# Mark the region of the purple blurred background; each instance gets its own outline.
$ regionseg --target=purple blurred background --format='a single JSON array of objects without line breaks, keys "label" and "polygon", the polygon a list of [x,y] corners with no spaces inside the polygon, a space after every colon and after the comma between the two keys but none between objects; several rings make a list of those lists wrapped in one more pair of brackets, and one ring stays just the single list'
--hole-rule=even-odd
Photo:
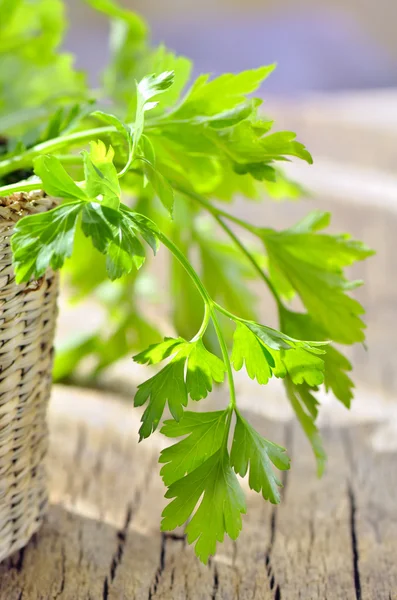
[{"label": "purple blurred background", "polygon": [[[375,3],[362,0],[280,0],[276,3],[271,0],[203,0],[198,3],[191,0],[168,0],[164,3],[145,0],[131,0],[123,3],[144,15],[151,24],[153,42],[163,42],[171,48],[194,59],[196,72],[217,73],[251,68],[277,61],[279,66],[267,85],[267,90],[277,94],[300,95],[305,92],[389,87],[397,85],[397,37],[394,30],[397,17],[397,0],[379,0]],[[67,47],[77,53],[79,66],[89,69],[94,83],[106,59],[106,22],[96,15],[80,0],[68,0],[72,25],[67,42]]]}]

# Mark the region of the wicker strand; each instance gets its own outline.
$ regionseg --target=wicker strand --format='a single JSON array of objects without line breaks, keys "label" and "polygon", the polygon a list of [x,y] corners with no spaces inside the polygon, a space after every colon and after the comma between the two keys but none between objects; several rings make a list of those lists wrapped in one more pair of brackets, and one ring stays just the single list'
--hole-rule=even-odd
[{"label": "wicker strand", "polygon": [[27,284],[17,285],[14,278],[10,240],[15,222],[23,216],[48,210],[56,205],[55,201],[41,192],[17,193],[0,200],[0,561],[24,546],[41,525],[47,506],[47,491],[45,467],[43,460],[46,454],[48,437],[46,422],[46,412],[50,391],[53,342],[57,311],[58,277],[50,270],[37,285]]}]

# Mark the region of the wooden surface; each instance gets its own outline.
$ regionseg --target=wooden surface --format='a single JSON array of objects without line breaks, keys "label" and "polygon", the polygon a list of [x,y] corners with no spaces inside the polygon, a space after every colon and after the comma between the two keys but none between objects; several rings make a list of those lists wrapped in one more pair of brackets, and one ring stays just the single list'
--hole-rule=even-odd
[{"label": "wooden surface", "polygon": [[56,388],[50,408],[51,450],[49,459],[51,506],[47,522],[26,549],[0,565],[0,600],[119,600],[146,599],[332,600],[397,600],[397,453],[374,453],[370,444],[374,426],[363,425],[352,428],[326,428],[323,433],[330,458],[327,473],[320,482],[315,476],[313,460],[305,440],[293,422],[277,423],[247,412],[259,430],[273,440],[286,445],[292,457],[292,469],[284,479],[284,500],[277,509],[247,490],[248,514],[244,519],[243,533],[237,543],[226,541],[208,567],[201,565],[185,542],[182,532],[164,535],[159,532],[160,514],[164,504],[162,483],[158,475],[157,457],[164,441],[159,435],[139,445],[136,441],[139,416],[130,405],[90,392],[69,388]]}]

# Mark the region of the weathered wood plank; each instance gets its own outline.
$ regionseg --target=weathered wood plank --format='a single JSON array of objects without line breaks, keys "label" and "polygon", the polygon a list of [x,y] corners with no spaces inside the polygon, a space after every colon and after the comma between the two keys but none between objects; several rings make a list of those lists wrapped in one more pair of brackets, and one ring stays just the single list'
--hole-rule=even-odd
[{"label": "weathered wood plank", "polygon": [[287,445],[292,455],[293,467],[285,478],[284,501],[280,507],[273,507],[251,492],[247,492],[248,510],[242,535],[236,544],[228,539],[208,566],[201,565],[185,542],[183,532],[160,535],[159,520],[164,503],[162,482],[158,476],[157,455],[164,442],[159,435],[145,443],[137,445],[138,415],[127,405],[91,392],[58,387],[55,391],[50,413],[52,439],[49,463],[52,506],[45,526],[26,549],[0,566],[0,600],[172,600],[176,599],[303,600],[345,599],[350,600],[397,600],[397,565],[396,454],[375,454],[369,445],[371,428],[326,429],[324,434],[331,461],[322,481],[316,480],[311,453],[299,429],[293,424],[275,423],[253,414],[248,416],[262,432],[275,441]]},{"label": "weathered wood plank", "polygon": [[364,599],[397,600],[397,475],[396,454],[386,452],[375,455],[370,447],[371,431],[368,427],[344,432],[345,453],[348,459],[350,469],[349,488],[352,533],[354,538],[354,559],[356,588],[359,592],[358,597]]}]

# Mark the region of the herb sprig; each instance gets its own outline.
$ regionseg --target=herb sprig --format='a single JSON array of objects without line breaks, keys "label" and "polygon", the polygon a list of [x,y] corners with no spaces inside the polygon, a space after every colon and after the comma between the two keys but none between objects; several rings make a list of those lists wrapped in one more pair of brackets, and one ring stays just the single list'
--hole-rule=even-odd
[{"label": "herb sprig", "polygon": [[[139,345],[136,363],[161,366],[157,372],[139,386],[133,404],[144,409],[139,435],[142,441],[159,428],[166,437],[179,440],[161,452],[160,461],[169,503],[163,512],[162,530],[169,530],[188,522],[186,533],[200,559],[206,563],[226,534],[237,539],[247,505],[237,476],[248,476],[249,487],[274,504],[280,502],[280,480],[277,473],[291,466],[286,450],[260,435],[239,411],[233,373],[244,368],[250,378],[265,386],[272,377],[283,378],[290,403],[313,449],[320,475],[325,466],[325,454],[316,425],[319,402],[315,394],[322,384],[349,408],[353,384],[347,374],[351,367],[345,356],[330,343],[351,344],[364,341],[361,305],[349,295],[360,282],[349,282],[344,268],[373,254],[366,246],[343,235],[324,233],[330,219],[327,213],[313,212],[293,227],[281,232],[238,218],[219,204],[243,193],[247,197],[298,195],[300,187],[286,178],[279,165],[293,157],[312,163],[311,155],[291,132],[272,132],[273,122],[260,116],[261,99],[251,97],[273,70],[273,66],[218,77],[200,76],[188,87],[191,63],[162,47],[155,49],[148,44],[147,28],[140,18],[109,0],[89,0],[90,5],[109,16],[114,30],[111,61],[105,71],[103,89],[94,93],[87,89],[82,76],[73,70],[70,58],[57,50],[64,26],[60,0],[38,0],[31,21],[22,17],[21,11],[31,4],[23,0],[13,5],[1,1],[2,26],[15,36],[2,37],[0,52],[6,66],[12,65],[18,78],[31,69],[37,86],[28,92],[25,106],[14,102],[18,94],[0,68],[0,87],[8,87],[0,102],[0,133],[5,136],[0,156],[0,196],[39,188],[62,201],[53,211],[21,218],[11,239],[17,283],[41,277],[48,268],[59,269],[72,256],[69,273],[81,296],[97,291],[107,279],[118,281],[107,305],[111,325],[109,338],[99,332],[58,354],[56,372],[66,376],[87,353],[97,357],[96,373]],[[174,322],[178,337],[159,340],[160,334],[139,312],[135,303],[136,285],[149,248],[155,255],[162,245],[169,251],[172,260],[171,281],[175,294]],[[277,303],[280,331],[257,322],[246,288],[247,277],[259,278]],[[207,397],[226,378],[230,403],[221,411],[193,412],[188,405]],[[204,213],[224,232],[227,241],[219,241],[212,230],[200,231],[199,218]],[[55,96],[47,87],[49,73],[55,73],[63,83]],[[34,31],[38,51],[13,44],[12,39],[28,40]],[[298,296],[304,311],[294,313],[288,302]],[[256,250],[236,233],[237,229],[257,241]],[[195,250],[201,268],[195,268],[190,257]],[[166,410],[173,419],[163,419]]]}]

